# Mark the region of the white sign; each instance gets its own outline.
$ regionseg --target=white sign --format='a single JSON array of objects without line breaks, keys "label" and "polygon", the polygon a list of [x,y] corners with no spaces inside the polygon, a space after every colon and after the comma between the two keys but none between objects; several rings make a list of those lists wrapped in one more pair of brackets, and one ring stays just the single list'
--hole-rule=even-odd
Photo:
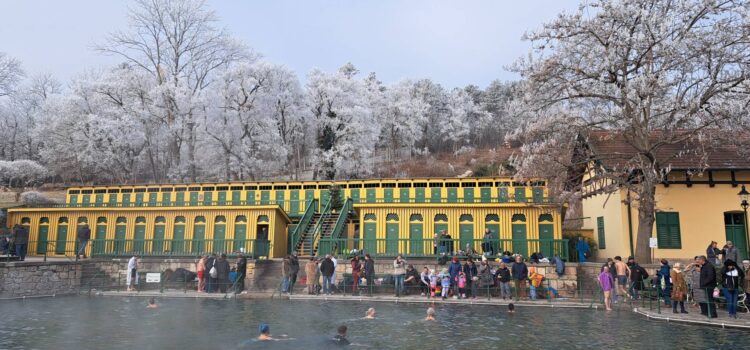
[{"label": "white sign", "polygon": [[649,241],[649,247],[652,248],[657,248],[658,246],[658,239],[655,237],[651,237]]},{"label": "white sign", "polygon": [[160,283],[161,278],[161,274],[159,273],[147,273],[146,276],[146,283]]}]

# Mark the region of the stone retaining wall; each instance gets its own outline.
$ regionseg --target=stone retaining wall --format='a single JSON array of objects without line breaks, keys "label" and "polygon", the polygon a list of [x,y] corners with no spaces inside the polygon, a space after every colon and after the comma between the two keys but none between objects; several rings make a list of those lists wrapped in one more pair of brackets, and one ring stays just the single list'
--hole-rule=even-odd
[{"label": "stone retaining wall", "polygon": [[0,263],[0,298],[11,298],[29,296],[70,294],[78,292],[82,273],[80,264],[73,262],[57,262],[53,263],[33,262],[10,262],[8,263]]}]

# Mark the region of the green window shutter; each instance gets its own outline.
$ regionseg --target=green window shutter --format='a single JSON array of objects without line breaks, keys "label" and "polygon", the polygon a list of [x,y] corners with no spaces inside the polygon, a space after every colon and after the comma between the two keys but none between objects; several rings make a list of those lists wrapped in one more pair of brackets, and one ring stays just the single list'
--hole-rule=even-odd
[{"label": "green window shutter", "polygon": [[656,214],[656,226],[658,245],[658,249],[681,249],[681,237],[679,219],[679,214],[675,212],[660,212]]},{"label": "green window shutter", "polygon": [[601,217],[597,217],[597,222],[598,244],[598,248],[601,249],[606,249],[605,231],[604,224],[604,217],[599,216]]}]

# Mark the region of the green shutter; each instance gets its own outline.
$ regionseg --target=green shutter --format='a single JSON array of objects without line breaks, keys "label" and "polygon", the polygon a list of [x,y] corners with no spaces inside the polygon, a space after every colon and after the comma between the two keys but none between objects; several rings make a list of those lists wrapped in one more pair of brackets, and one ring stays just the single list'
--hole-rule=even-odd
[{"label": "green shutter", "polygon": [[681,249],[681,239],[679,219],[679,214],[675,212],[660,212],[656,214],[656,226],[658,245],[658,249]]},{"label": "green shutter", "polygon": [[604,217],[599,216],[601,217],[597,217],[597,222],[598,244],[598,248],[601,249],[606,249],[606,238],[604,224]]}]

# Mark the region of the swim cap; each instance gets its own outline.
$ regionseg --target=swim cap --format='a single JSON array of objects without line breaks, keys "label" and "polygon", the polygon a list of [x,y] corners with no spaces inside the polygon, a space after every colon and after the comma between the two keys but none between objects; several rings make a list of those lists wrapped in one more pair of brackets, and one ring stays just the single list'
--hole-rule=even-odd
[{"label": "swim cap", "polygon": [[261,323],[259,326],[259,329],[260,333],[268,333],[270,329],[269,325],[265,323]]}]

